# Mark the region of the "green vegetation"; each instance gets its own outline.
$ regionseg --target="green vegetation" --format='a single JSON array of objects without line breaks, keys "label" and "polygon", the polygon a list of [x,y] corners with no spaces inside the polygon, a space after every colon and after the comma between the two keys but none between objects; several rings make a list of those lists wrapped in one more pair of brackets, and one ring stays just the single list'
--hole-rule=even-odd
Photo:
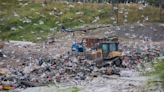
[{"label": "green vegetation", "polygon": [[79,89],[77,87],[73,87],[72,90],[72,92],[79,92]]},{"label": "green vegetation", "polygon": [[[113,23],[112,16],[116,17],[117,16],[113,15],[112,9],[110,4],[103,4],[89,3],[81,4],[69,3],[71,4],[55,2],[57,3],[50,3],[46,5],[43,5],[39,3],[20,2],[13,0],[7,1],[9,0],[1,0],[0,3],[0,39],[5,40],[23,40],[36,42],[47,38],[47,35],[49,35],[59,30],[62,24],[68,28],[74,28],[78,26],[80,26],[84,24],[109,24]],[[139,10],[140,5],[135,4],[131,5],[124,5],[120,4],[119,7],[120,12],[122,8],[126,8],[128,11],[128,18],[127,16],[128,23],[133,23],[138,21],[143,22],[144,18],[144,17],[148,16],[149,20],[145,21],[148,22],[157,22],[160,20],[159,17],[159,9],[154,7],[150,6],[147,7],[142,10]],[[123,24],[124,18],[123,13],[119,13],[119,24]],[[97,21],[93,22],[93,21],[97,19]]]},{"label": "green vegetation", "polygon": [[154,71],[150,74],[157,76],[160,80],[164,87],[164,60],[162,59],[163,60],[157,60],[157,62],[159,62],[154,65],[155,71]]}]

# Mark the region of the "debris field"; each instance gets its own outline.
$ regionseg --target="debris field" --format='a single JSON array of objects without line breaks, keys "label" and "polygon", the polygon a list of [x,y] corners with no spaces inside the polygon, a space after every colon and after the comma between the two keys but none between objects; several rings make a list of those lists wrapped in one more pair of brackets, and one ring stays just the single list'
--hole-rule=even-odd
[{"label": "debris field", "polygon": [[[79,85],[80,81],[92,80],[95,78],[102,76],[110,76],[115,75],[119,77],[125,77],[132,76],[127,74],[122,70],[130,70],[141,71],[140,67],[144,68],[144,64],[148,62],[153,62],[159,55],[162,49],[159,41],[163,39],[149,37],[152,35],[144,36],[140,36],[140,39],[135,39],[138,37],[134,35],[140,35],[140,34],[128,32],[123,36],[119,30],[121,31],[123,27],[115,27],[107,27],[91,30],[73,32],[58,32],[56,36],[52,36],[48,38],[46,42],[38,43],[15,41],[4,42],[0,47],[1,48],[0,55],[0,90],[9,90],[21,88],[37,87],[44,86],[62,84],[70,84]],[[85,53],[74,53],[71,49],[72,42],[76,41],[77,42],[81,42],[82,38],[86,38],[91,39],[112,37],[113,35],[117,36],[119,40],[119,48],[122,52],[122,66],[111,65],[107,65],[106,63],[102,66],[97,66],[97,61],[86,58]],[[94,51],[89,48],[85,50],[94,53]],[[155,30],[155,28],[149,26],[150,29]],[[134,24],[132,29],[135,31],[135,26]],[[90,58],[96,58],[99,56],[93,56]],[[161,31],[156,30],[156,34]],[[129,36],[129,38],[125,37],[125,36]],[[144,24],[141,25],[144,26]],[[157,41],[159,42],[154,42]]]}]

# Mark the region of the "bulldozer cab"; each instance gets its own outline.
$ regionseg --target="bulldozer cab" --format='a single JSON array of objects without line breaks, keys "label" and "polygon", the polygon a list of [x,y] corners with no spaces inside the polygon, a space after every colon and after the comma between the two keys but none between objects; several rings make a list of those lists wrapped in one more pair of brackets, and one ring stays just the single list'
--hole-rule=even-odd
[{"label": "bulldozer cab", "polygon": [[117,42],[103,42],[101,43],[100,44],[99,50],[100,48],[102,50],[103,58],[106,59],[112,58],[114,56],[109,55],[114,52],[118,52],[118,47],[119,43]]}]

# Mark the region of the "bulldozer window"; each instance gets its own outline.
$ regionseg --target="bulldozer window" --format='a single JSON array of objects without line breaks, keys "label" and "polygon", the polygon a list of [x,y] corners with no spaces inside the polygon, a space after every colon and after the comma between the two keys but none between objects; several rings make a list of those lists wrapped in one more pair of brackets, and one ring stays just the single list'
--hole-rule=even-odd
[{"label": "bulldozer window", "polygon": [[109,51],[109,45],[107,44],[103,44],[102,46],[102,50],[104,53],[108,53]]},{"label": "bulldozer window", "polygon": [[113,43],[109,45],[110,52],[111,51],[117,51],[117,44]]},{"label": "bulldozer window", "polygon": [[106,44],[102,44],[102,50],[104,53],[108,53],[114,51],[118,51],[118,44],[116,43],[104,43]]}]

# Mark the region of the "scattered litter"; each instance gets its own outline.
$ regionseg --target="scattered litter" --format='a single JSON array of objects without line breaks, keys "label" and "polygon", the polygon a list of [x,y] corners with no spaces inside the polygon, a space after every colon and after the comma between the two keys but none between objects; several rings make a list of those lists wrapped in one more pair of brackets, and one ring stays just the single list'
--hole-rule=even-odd
[{"label": "scattered litter", "polygon": [[[83,35],[81,35],[81,31],[74,32],[73,38],[72,32],[63,32],[56,35],[59,37],[53,37],[53,35],[49,36],[45,42],[36,44],[36,43],[20,41],[12,41],[6,42],[5,46],[0,46],[1,51],[0,52],[0,58],[1,60],[0,65],[6,68],[0,68],[0,90],[12,90],[16,88],[21,88],[36,87],[52,85],[57,84],[69,84],[73,83],[77,85],[81,85],[81,82],[86,81],[90,81],[95,78],[98,78],[104,76],[108,76],[127,77],[135,77],[140,76],[139,70],[137,72],[138,67],[142,67],[144,69],[143,63],[149,62],[153,62],[153,58],[154,59],[159,56],[159,50],[158,52],[159,47],[157,45],[153,44],[151,38],[147,36],[139,35],[142,40],[136,41],[121,41],[118,48],[122,51],[121,56],[122,64],[119,66],[112,62],[119,60],[117,58],[110,62],[105,62],[101,59],[94,59],[98,57],[101,57],[100,50],[96,50],[96,46],[99,47],[99,41],[107,41],[117,36],[111,36],[111,34],[116,34],[117,31],[125,33],[120,35],[124,35],[129,38],[134,39],[138,37],[138,34],[134,33],[136,31],[129,31],[137,29],[135,26],[131,25],[127,31],[120,26],[116,26],[107,31],[101,31],[103,36],[97,39],[93,32],[94,37],[92,38],[90,33],[88,39],[83,38]],[[71,50],[71,45],[74,40],[78,45],[74,47],[79,50],[75,52]],[[79,39],[83,39],[86,49],[80,44],[81,40]],[[130,86],[132,87],[137,86],[131,82]],[[144,24],[138,24],[139,27],[144,27]],[[99,35],[99,31],[95,30],[96,35]],[[51,28],[50,31],[56,30],[55,28]],[[100,81],[103,86],[104,81]],[[75,40],[74,37],[78,37],[80,37]],[[146,71],[150,71],[150,69],[145,69]],[[41,37],[36,38],[41,40]],[[95,18],[99,20],[99,17]],[[106,29],[110,29],[107,26]],[[32,31],[33,34],[36,33]],[[60,22],[56,22],[57,24]],[[87,30],[87,32],[91,32]],[[95,26],[98,27],[100,26]]]}]

